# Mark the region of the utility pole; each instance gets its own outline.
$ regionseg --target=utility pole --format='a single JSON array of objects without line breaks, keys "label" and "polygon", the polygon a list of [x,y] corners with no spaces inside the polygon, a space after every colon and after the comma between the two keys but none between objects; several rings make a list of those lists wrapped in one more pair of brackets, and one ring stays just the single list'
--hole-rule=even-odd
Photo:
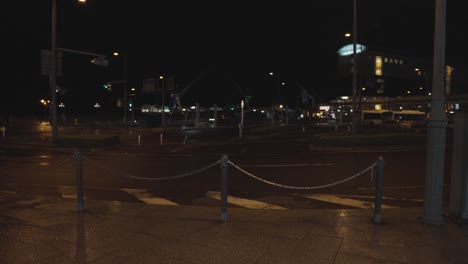
[{"label": "utility pole", "polygon": [[163,76],[160,76],[161,84],[161,126],[164,127],[165,127],[165,115],[164,111],[165,105],[165,81]]},{"label": "utility pole", "polygon": [[57,29],[56,24],[57,24],[56,5],[56,0],[52,0],[52,31],[51,46],[51,50],[52,58],[50,78],[51,106],[50,110],[51,112],[52,137],[52,142],[56,142],[58,134],[57,119],[57,106],[56,89],[57,67],[57,58],[56,33]]},{"label": "utility pole", "polygon": [[357,125],[358,119],[356,105],[357,77],[357,53],[356,49],[357,43],[357,0],[353,0],[353,63],[352,70],[353,68],[352,87],[352,131],[351,131],[353,134],[357,132]]},{"label": "utility pole", "polygon": [[124,77],[123,90],[124,88],[123,95],[123,105],[124,105],[123,109],[124,113],[123,120],[124,127],[127,127],[127,113],[128,109],[127,104],[127,66],[127,54],[124,54]]}]

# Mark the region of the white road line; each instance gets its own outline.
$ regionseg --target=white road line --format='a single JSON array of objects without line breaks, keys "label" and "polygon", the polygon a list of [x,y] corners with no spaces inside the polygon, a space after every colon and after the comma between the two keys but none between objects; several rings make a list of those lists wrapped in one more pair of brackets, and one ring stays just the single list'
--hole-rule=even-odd
[{"label": "white road line", "polygon": [[159,197],[155,197],[145,189],[135,189],[123,188],[120,190],[122,190],[132,195],[136,198],[148,204],[157,205],[158,205],[179,206],[180,205],[169,200]]},{"label": "white road line", "polygon": [[[409,189],[420,188],[424,188],[426,187],[422,185],[420,186],[392,186],[384,187],[384,189]],[[373,190],[376,188],[374,187],[364,187],[360,188],[356,188],[359,190]],[[443,184],[444,186],[448,186],[448,184]]]},{"label": "white road line", "polygon": [[[365,209],[375,208],[373,203],[358,200],[346,198],[342,198],[334,195],[322,194],[314,194],[310,195],[300,195],[303,197],[321,201],[338,204],[354,207]],[[382,204],[382,208],[397,208],[399,207],[390,206]]]},{"label": "white road line", "polygon": [[[422,202],[425,200],[423,199],[407,198],[401,197],[403,198],[389,197],[382,197],[383,200],[388,200],[405,201]],[[360,198],[373,199],[376,197],[374,196],[356,195],[337,195],[337,196],[341,197],[356,198]]]},{"label": "white road line", "polygon": [[[232,196],[228,195],[227,199],[228,203],[234,204],[243,207],[251,209],[266,209],[283,210],[287,210],[287,208],[270,204],[254,200],[246,199]],[[216,191],[208,191],[206,195],[207,196],[214,199],[221,200],[221,193]]]}]

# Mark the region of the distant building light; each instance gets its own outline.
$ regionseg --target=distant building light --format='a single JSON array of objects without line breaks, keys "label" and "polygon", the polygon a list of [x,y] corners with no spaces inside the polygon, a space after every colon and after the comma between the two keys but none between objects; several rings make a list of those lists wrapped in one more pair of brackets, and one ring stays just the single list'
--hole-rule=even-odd
[{"label": "distant building light", "polygon": [[[340,48],[337,52],[340,56],[348,56],[354,54],[354,44],[349,44]],[[356,44],[356,54],[364,51],[367,49],[364,45],[360,44]]]},{"label": "distant building light", "polygon": [[346,100],[350,98],[347,96],[341,96],[340,98],[344,100]]},{"label": "distant building light", "polygon": [[190,109],[196,109],[196,107],[195,106],[191,106]]}]

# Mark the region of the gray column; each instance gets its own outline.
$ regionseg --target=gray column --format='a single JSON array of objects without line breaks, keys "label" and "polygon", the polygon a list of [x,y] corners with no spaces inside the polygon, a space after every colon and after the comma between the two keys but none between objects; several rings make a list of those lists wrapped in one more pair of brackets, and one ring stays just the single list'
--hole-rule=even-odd
[{"label": "gray column", "polygon": [[451,174],[450,197],[450,213],[459,223],[468,223],[468,162],[467,164],[468,156],[468,114],[464,113],[457,113],[455,117],[454,124],[453,146]]},{"label": "gray column", "polygon": [[427,147],[426,166],[425,189],[425,195],[423,217],[424,222],[430,224],[439,224],[443,223],[442,214],[442,202],[443,184],[446,136],[447,118],[444,111],[444,92],[445,70],[445,31],[446,9],[446,0],[436,0],[435,22],[433,76],[433,87],[430,116],[427,127]]}]

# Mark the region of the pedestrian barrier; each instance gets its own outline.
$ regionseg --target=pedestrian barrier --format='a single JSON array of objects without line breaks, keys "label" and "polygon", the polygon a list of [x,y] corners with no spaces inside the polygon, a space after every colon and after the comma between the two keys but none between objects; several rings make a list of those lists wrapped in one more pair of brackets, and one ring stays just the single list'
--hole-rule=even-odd
[{"label": "pedestrian barrier", "polygon": [[86,158],[87,162],[108,172],[113,174],[132,179],[153,181],[170,180],[191,176],[202,172],[219,164],[221,177],[221,213],[220,218],[221,222],[227,222],[228,216],[227,188],[228,176],[228,169],[229,165],[246,175],[254,179],[263,183],[282,188],[298,190],[313,190],[331,187],[354,179],[370,171],[371,181],[376,171],[374,212],[373,219],[373,224],[382,224],[382,219],[381,210],[382,204],[383,188],[384,160],[380,156],[377,161],[361,171],[344,179],[324,185],[314,186],[293,186],[267,180],[247,171],[228,159],[227,155],[222,155],[220,159],[199,169],[193,171],[166,177],[140,177],[111,169],[96,162],[77,152],[75,153],[76,171],[77,203],[77,208],[78,212],[83,212],[84,206],[82,176],[82,157]]}]

